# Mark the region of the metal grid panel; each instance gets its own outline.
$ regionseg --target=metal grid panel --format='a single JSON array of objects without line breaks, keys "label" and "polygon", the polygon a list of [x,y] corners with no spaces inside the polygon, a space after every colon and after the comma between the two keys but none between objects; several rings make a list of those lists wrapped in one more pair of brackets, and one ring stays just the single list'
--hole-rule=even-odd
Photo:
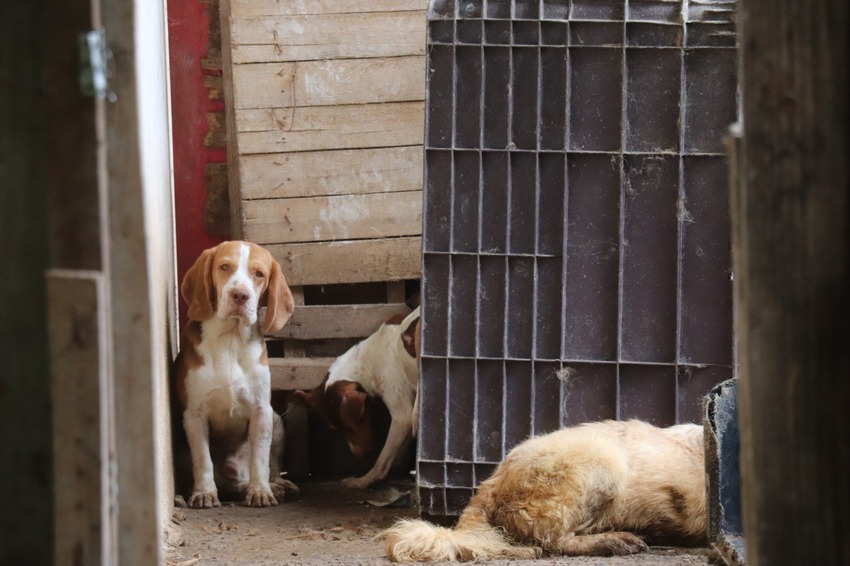
[{"label": "metal grid panel", "polygon": [[727,174],[721,136],[737,114],[736,42],[732,0],[433,0],[429,8],[423,287],[423,342],[418,480],[424,515],[456,515],[509,449],[528,436],[591,420],[639,418],[660,425],[700,420],[700,398],[715,384],[731,376],[733,360]]}]

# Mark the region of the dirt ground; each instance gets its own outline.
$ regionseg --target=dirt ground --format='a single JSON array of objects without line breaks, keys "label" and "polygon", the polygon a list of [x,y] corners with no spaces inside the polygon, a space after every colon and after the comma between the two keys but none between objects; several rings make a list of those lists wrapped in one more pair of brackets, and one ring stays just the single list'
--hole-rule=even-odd
[{"label": "dirt ground", "polygon": [[[166,566],[222,565],[247,566],[290,565],[389,565],[381,541],[374,540],[375,535],[399,517],[416,517],[416,509],[409,507],[379,507],[365,502],[381,503],[394,499],[390,489],[404,489],[410,486],[391,485],[368,491],[344,490],[332,483],[305,483],[300,485],[302,492],[299,500],[264,509],[256,509],[225,503],[222,508],[210,510],[176,509],[166,533]],[[492,561],[487,564],[511,564],[517,566],[562,564],[580,566],[704,566],[709,564],[705,549],[652,548],[649,553],[627,557],[605,558],[588,557],[568,558],[552,556],[530,561]]]}]

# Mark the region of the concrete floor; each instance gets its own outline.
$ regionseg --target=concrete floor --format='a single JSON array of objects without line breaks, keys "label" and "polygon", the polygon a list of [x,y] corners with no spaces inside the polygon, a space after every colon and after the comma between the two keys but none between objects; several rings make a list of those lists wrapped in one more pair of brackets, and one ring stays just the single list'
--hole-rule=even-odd
[{"label": "concrete floor", "polygon": [[[344,490],[332,483],[305,483],[300,485],[302,494],[299,500],[264,509],[254,509],[226,503],[222,508],[209,510],[177,509],[167,529],[165,554],[167,566],[220,565],[246,566],[295,565],[313,566],[334,564],[345,565],[389,565],[381,542],[373,538],[399,517],[416,517],[416,509],[377,507],[365,502],[391,499],[387,489],[410,487],[405,485],[391,485],[368,491]],[[550,556],[530,561],[492,561],[487,564],[509,564],[517,566],[562,564],[580,566],[708,566],[706,549],[678,549],[657,547],[644,554],[614,558]]]}]

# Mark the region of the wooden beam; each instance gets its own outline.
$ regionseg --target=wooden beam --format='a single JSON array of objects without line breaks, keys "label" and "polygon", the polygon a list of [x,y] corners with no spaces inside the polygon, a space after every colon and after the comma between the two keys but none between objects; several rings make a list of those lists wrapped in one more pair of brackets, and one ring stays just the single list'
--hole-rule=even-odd
[{"label": "wooden beam", "polygon": [[371,0],[367,3],[360,0],[290,0],[283,2],[279,0],[232,0],[233,9],[233,15],[240,17],[285,15],[298,15],[344,13],[381,13],[390,11],[425,10],[428,4],[428,0]]},{"label": "wooden beam", "polygon": [[244,232],[246,239],[262,244],[345,240],[420,235],[422,219],[422,191],[403,192],[286,199],[263,199],[243,202]]},{"label": "wooden beam", "polygon": [[175,287],[172,277],[173,256],[171,132],[169,118],[167,37],[165,3],[137,0],[122,3],[100,2],[107,43],[115,57],[109,84],[116,102],[100,101],[105,120],[102,142],[105,154],[103,181],[107,218],[102,239],[106,254],[105,269],[109,291],[110,362],[114,385],[117,528],[115,535],[118,551],[116,564],[159,564],[163,562],[163,531],[173,496],[168,429],[167,387],[169,362],[167,302]]},{"label": "wooden beam", "polygon": [[424,100],[425,56],[407,56],[375,59],[350,59],[298,62],[264,63],[245,65],[232,65],[235,109],[298,107],[414,101]]},{"label": "wooden beam", "polygon": [[241,184],[239,162],[239,155],[235,103],[232,46],[230,33],[231,21],[231,0],[219,0],[221,40],[222,44],[221,54],[222,58],[223,90],[225,105],[225,118],[227,141],[228,179],[230,222],[230,234],[233,239],[243,239],[243,234]]},{"label": "wooden beam", "polygon": [[287,244],[276,244],[266,246],[280,263],[289,285],[303,285],[341,283],[354,283],[408,279],[418,279],[421,274],[421,237],[403,237],[379,240],[360,240],[323,243]]},{"label": "wooden beam", "polygon": [[423,151],[421,146],[403,146],[368,149],[353,149],[277,154],[244,155],[240,160],[242,187],[242,197],[247,200],[261,198],[298,197],[362,194],[421,190],[423,175]]},{"label": "wooden beam", "polygon": [[228,167],[226,163],[207,163],[206,168],[206,194],[204,216],[204,227],[209,234],[226,236],[230,234],[230,195],[228,187]]},{"label": "wooden beam", "polygon": [[407,315],[411,310],[403,303],[389,304],[320,305],[298,306],[282,331],[269,335],[278,338],[304,340],[316,339],[361,338],[371,335],[381,324],[396,315]]},{"label": "wooden beam", "polygon": [[[62,229],[66,217],[56,219],[48,208],[51,177],[62,178],[56,189],[63,190],[68,203],[73,197],[81,207],[91,203],[81,195],[94,189],[84,181],[91,178],[90,171],[67,166],[91,160],[96,150],[93,129],[94,118],[79,94],[79,74],[77,32],[91,27],[91,2],[87,0],[62,1],[0,2],[0,51],[8,55],[0,56],[0,212],[0,240],[6,243],[0,280],[3,361],[0,394],[0,484],[5,492],[0,512],[0,532],[4,533],[0,550],[0,564],[58,564],[54,556],[54,507],[57,499],[52,487],[52,438],[47,326],[45,270],[51,261],[79,257],[72,253],[64,254],[51,238],[71,236],[71,231]],[[90,142],[80,134],[88,126]],[[82,223],[66,222],[70,226],[84,228]],[[89,245],[75,249],[78,254]]]},{"label": "wooden beam", "polygon": [[[305,358],[305,350],[303,344],[299,342],[294,342],[290,340],[284,342],[285,357],[290,358]],[[305,299],[303,286],[297,285],[292,285],[290,289],[293,296],[295,307],[294,314],[300,311],[304,306]],[[264,320],[266,315],[263,313],[259,319]],[[287,325],[291,323],[291,317],[287,324]]]},{"label": "wooden beam", "polygon": [[381,104],[359,104],[338,106],[287,108],[270,108],[239,110],[236,114],[238,132],[238,150],[241,155],[325,150],[371,148],[418,145],[423,143],[424,104],[420,102],[401,102]]},{"label": "wooden beam", "polygon": [[328,358],[317,359],[313,358],[271,358],[269,362],[271,374],[272,390],[306,390],[313,389],[321,383],[334,359]]},{"label": "wooden beam", "polygon": [[741,472],[747,564],[850,564],[850,482],[847,477],[850,467],[850,237],[850,82],[847,71],[850,61],[850,9],[846,0],[797,1],[747,0],[742,3],[741,40],[743,122],[738,190],[732,197],[737,349],[740,357]]},{"label": "wooden beam", "polygon": [[329,14],[300,16],[284,15],[233,19],[231,34],[233,42],[233,59],[235,64],[341,59],[392,57],[424,55],[425,39],[425,15],[423,10],[405,12]]},{"label": "wooden beam", "polygon": [[52,270],[47,273],[48,320],[53,408],[54,479],[56,564],[107,564],[113,561],[115,548],[110,543],[108,535],[115,527],[115,502],[111,500],[110,479],[115,463],[109,422],[112,414],[107,353],[106,295],[102,273]]}]

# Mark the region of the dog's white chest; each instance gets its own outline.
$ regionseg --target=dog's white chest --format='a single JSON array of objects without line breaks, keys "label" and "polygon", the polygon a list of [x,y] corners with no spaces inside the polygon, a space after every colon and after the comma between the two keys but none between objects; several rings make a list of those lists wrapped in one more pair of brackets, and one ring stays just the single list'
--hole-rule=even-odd
[{"label": "dog's white chest", "polygon": [[268,391],[270,378],[267,366],[259,362],[262,355],[262,341],[255,339],[245,340],[243,336],[232,334],[217,335],[205,332],[204,340],[197,350],[204,362],[188,379],[189,395],[212,420],[220,418],[244,418],[249,416],[251,411]]}]

